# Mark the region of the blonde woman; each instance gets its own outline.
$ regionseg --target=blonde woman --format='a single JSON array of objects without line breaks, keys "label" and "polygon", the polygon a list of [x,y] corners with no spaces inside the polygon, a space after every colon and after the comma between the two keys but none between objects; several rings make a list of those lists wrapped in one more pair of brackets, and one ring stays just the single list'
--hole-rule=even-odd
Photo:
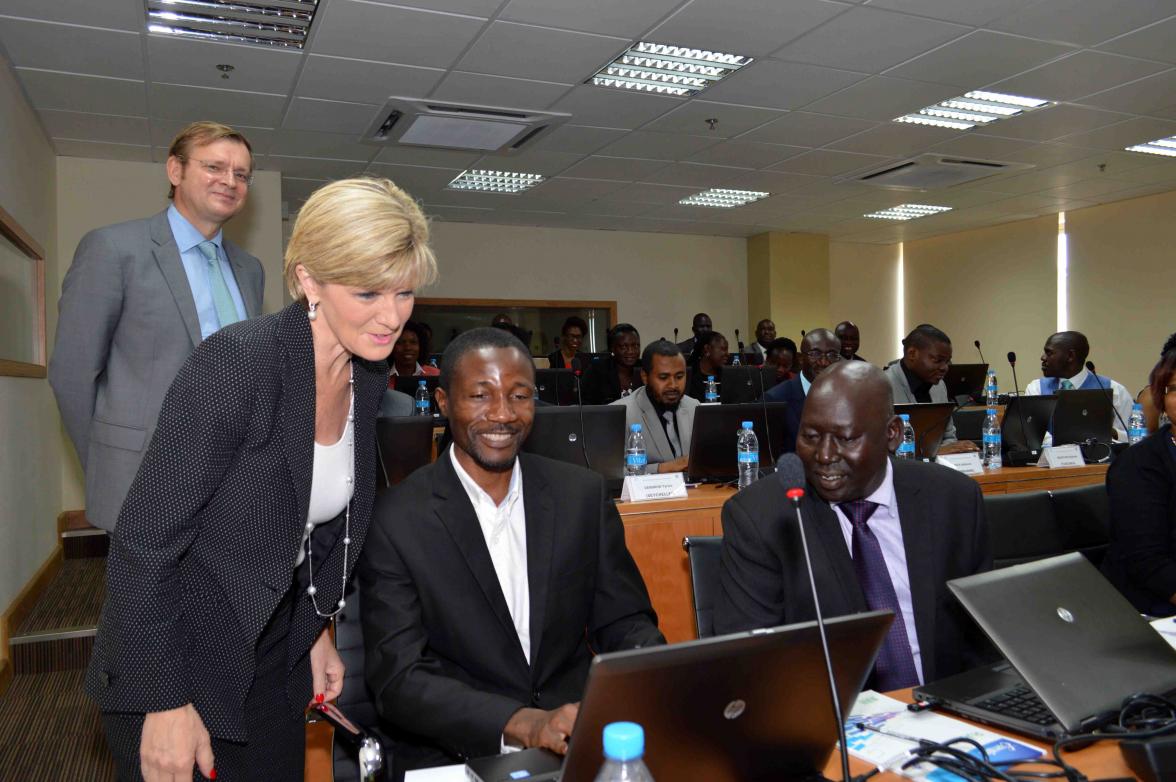
[{"label": "blonde woman", "polygon": [[285,278],[295,302],[277,313],[234,324],[208,337],[191,356],[166,395],[157,429],[119,517],[109,552],[106,601],[85,686],[100,708],[120,779],[190,780],[194,775],[220,780],[301,779],[303,761],[303,711],[312,697],[330,699],[340,693],[344,668],[326,633],[329,620],[339,609],[368,528],[375,487],[375,417],[387,378],[386,359],[411,313],[416,289],[437,276],[426,219],[410,196],[385,179],[349,179],[316,190],[300,211],[285,256]]}]

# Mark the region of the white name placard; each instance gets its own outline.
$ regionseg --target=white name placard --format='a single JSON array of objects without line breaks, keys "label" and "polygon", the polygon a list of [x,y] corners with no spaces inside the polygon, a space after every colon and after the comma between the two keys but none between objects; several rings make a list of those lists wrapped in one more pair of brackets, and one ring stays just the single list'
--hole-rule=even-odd
[{"label": "white name placard", "polygon": [[1085,463],[1079,444],[1069,444],[1067,445],[1053,446],[1044,448],[1036,466],[1051,468],[1072,467],[1082,467]]},{"label": "white name placard", "polygon": [[978,452],[966,452],[964,453],[938,455],[935,462],[969,475],[984,475],[984,467]]},{"label": "white name placard", "polygon": [[637,502],[687,497],[687,490],[682,472],[661,474],[651,474],[625,477],[621,495],[621,502]]}]

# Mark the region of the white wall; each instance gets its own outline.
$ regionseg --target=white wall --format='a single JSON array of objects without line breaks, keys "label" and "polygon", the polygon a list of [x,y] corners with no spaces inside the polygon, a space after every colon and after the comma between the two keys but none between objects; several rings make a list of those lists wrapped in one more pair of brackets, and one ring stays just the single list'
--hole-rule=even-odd
[{"label": "white wall", "polygon": [[[61,454],[60,423],[47,379],[0,377],[0,612],[6,608],[55,547],[56,518],[61,509],[59,473]],[[42,129],[19,88],[7,63],[0,57],[0,204],[46,251],[46,289],[59,287],[61,274],[55,239],[54,154]],[[47,313],[51,335],[56,313]]]},{"label": "white wall", "polygon": [[[673,327],[679,327],[679,340],[690,336],[691,318],[701,310],[711,315],[715,329],[725,334],[734,347],[734,330],[747,324],[746,240],[736,238],[434,222],[432,226],[433,245],[438,257],[441,281],[421,294],[430,297],[566,300],[617,300],[619,320],[637,326],[644,344],[659,337],[672,338]],[[742,333],[746,343],[752,338]]]},{"label": "white wall", "polygon": [[859,328],[861,335],[860,355],[880,366],[899,356],[898,342],[902,335],[898,333],[896,313],[897,275],[899,251],[897,245],[875,245],[832,241],[829,245],[830,313],[828,321],[830,329],[843,320],[853,321]]}]

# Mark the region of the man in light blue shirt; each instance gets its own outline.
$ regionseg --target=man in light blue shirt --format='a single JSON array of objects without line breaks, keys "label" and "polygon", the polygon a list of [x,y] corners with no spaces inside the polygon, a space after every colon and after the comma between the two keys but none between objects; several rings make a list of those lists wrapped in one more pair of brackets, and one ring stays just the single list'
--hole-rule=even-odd
[{"label": "man in light blue shirt", "polygon": [[[167,209],[167,218],[180,255],[193,298],[199,320],[202,339],[206,338],[223,326],[247,318],[247,312],[240,290],[224,247],[223,230],[219,228],[212,237],[206,239],[184,216],[174,203]],[[233,310],[224,316],[224,323],[218,313],[213,293],[214,284],[223,285],[231,300]],[[209,243],[215,252],[217,269],[212,268],[213,262],[200,247]],[[215,280],[218,273],[221,281]]]}]

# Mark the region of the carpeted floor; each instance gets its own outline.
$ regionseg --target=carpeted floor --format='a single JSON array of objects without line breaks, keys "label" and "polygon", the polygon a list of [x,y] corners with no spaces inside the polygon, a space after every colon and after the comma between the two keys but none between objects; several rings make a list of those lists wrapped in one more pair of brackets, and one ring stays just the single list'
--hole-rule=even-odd
[{"label": "carpeted floor", "polygon": [[85,627],[97,627],[105,592],[106,558],[65,559],[59,573],[54,579],[25,621],[14,634],[22,634]]}]

